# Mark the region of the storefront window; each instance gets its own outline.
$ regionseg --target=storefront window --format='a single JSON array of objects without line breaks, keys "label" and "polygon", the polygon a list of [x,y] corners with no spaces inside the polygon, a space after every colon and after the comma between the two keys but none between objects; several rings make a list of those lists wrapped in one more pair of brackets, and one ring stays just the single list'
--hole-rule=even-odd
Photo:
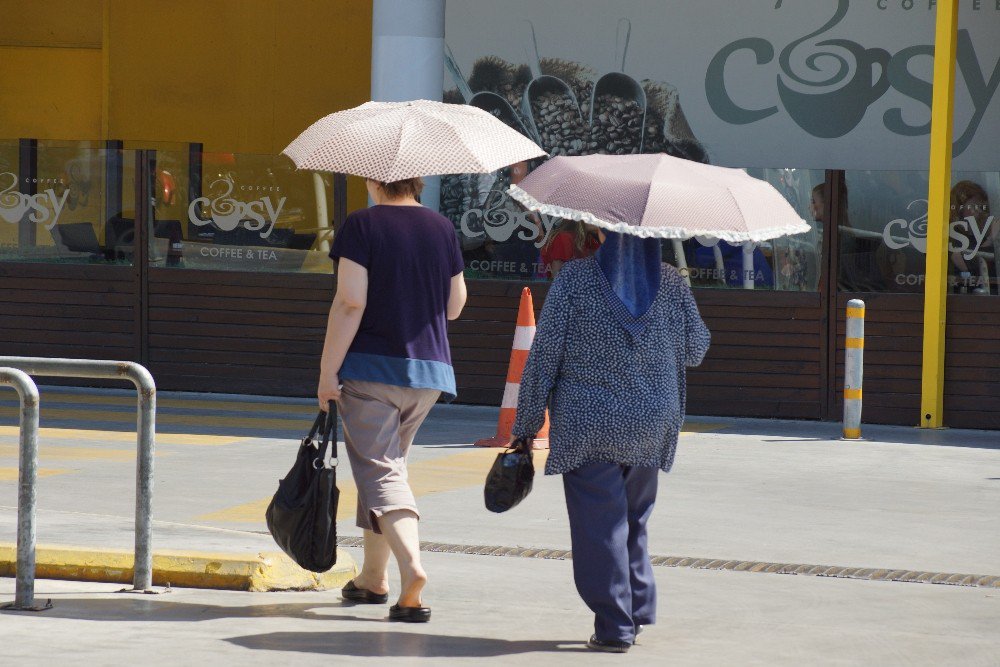
[{"label": "storefront window", "polygon": [[[844,291],[879,291],[920,293],[924,291],[928,225],[927,216],[928,177],[926,172],[910,171],[847,171],[842,196],[847,202],[839,221],[840,263],[839,287]],[[993,172],[954,172],[950,201],[948,278],[950,292],[985,295],[998,294],[997,278],[1000,268],[995,249],[1000,246],[1000,227],[995,224],[991,205],[1000,195],[1000,174]]]},{"label": "storefront window", "polygon": [[7,140],[0,140],[0,260],[16,255],[19,245],[19,227],[26,210],[23,204],[22,197],[19,191],[19,147],[17,141]]},{"label": "storefront window", "polygon": [[[528,212],[504,193],[512,180],[519,181],[533,164],[523,163],[488,175],[449,175],[442,179],[441,211],[453,221],[462,244],[467,278],[530,281],[552,280],[564,262],[592,254],[598,247],[596,232],[576,222]],[[812,210],[811,195],[816,187],[822,188],[824,172],[818,170],[756,169],[749,172],[775,186],[813,228],[807,233],[763,243],[737,245],[706,239],[692,239],[685,241],[663,241],[663,256],[665,261],[687,271],[693,286],[706,287],[817,291],[820,273],[822,224]]]},{"label": "storefront window", "polygon": [[[112,231],[121,227],[121,222],[111,221],[112,217],[121,217],[118,211],[112,216],[107,207],[109,153],[117,160],[120,153],[106,151],[99,142],[39,141],[34,151],[35,169],[33,173],[10,167],[0,168],[0,179],[4,188],[3,220],[9,225],[4,231],[3,260],[67,263],[130,263],[130,258],[116,251]],[[17,187],[12,189],[8,181],[12,174],[17,174]],[[120,165],[113,169],[117,179],[121,180],[123,170]]]},{"label": "storefront window", "polygon": [[302,272],[331,273],[332,264],[327,255],[332,234],[332,175],[300,171],[284,156],[207,152],[194,154],[158,151],[156,155],[156,176],[153,229],[149,235],[151,265],[177,268],[263,272]]},{"label": "storefront window", "polygon": [[[818,291],[822,250],[822,208],[818,209],[813,201],[814,193],[823,189],[824,172],[820,170],[785,169],[747,169],[750,175],[768,182],[776,188],[811,227],[807,233],[756,243],[732,244],[712,239],[697,238],[679,242],[671,242],[672,263],[682,267],[686,264],[692,286],[703,287],[793,291]],[[684,264],[680,264],[677,259],[680,249],[684,252]]]},{"label": "storefront window", "polygon": [[466,266],[466,277],[470,279],[503,279],[525,281],[549,279],[549,268],[542,260],[550,238],[557,233],[560,220],[552,217],[528,212],[505,193],[513,179],[520,180],[527,172],[529,165],[523,163],[492,174],[468,174],[443,176],[441,187],[441,212],[454,222],[461,244]]},{"label": "storefront window", "polygon": [[951,293],[963,293],[979,295],[1000,295],[1000,226],[994,218],[993,202],[1000,202],[1000,172],[954,172],[950,201],[949,256],[949,284]]}]

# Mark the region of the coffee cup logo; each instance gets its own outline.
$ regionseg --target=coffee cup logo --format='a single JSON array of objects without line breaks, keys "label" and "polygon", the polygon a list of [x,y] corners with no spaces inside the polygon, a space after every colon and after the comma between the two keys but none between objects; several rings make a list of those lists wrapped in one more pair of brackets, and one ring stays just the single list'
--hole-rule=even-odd
[{"label": "coffee cup logo", "polygon": [[[221,231],[232,231],[242,224],[246,230],[260,232],[261,239],[269,237],[288,198],[281,196],[276,205],[269,196],[248,202],[243,202],[231,197],[236,184],[228,179],[218,179],[210,184],[209,191],[220,185],[222,190],[210,197],[199,197],[192,201],[188,208],[188,216],[191,223],[197,226],[213,225]],[[202,215],[209,216],[206,220]]]},{"label": "coffee cup logo", "polygon": [[0,185],[2,185],[2,180],[7,177],[11,177],[11,181],[9,185],[0,190],[0,218],[3,218],[6,222],[14,224],[18,223],[23,217],[28,208],[28,203],[25,196],[15,190],[17,183],[17,175],[9,172],[0,174]]},{"label": "coffee cup logo", "polygon": [[[914,200],[907,205],[907,210],[924,211],[913,219],[899,218],[892,220],[885,225],[882,235],[883,243],[891,249],[901,249],[912,247],[921,253],[926,254],[928,229],[927,200]],[[949,223],[949,244],[948,248],[950,252],[960,252],[967,261],[976,256],[989,233],[994,221],[994,216],[989,216],[981,227],[974,214],[963,219],[955,220]]]},{"label": "coffee cup logo", "polygon": [[65,206],[70,193],[69,189],[64,190],[61,195],[57,195],[54,189],[50,188],[41,193],[30,195],[24,194],[15,190],[18,180],[17,175],[11,172],[2,172],[0,176],[0,184],[6,183],[6,178],[10,177],[10,184],[5,186],[0,192],[0,218],[9,223],[14,224],[19,224],[30,209],[31,213],[26,218],[31,222],[44,225],[47,230],[55,226]]},{"label": "coffee cup logo", "polygon": [[464,235],[469,238],[477,238],[486,235],[492,240],[499,243],[507,242],[517,232],[517,238],[523,241],[533,241],[536,247],[541,248],[549,237],[556,220],[547,215],[522,211],[513,211],[503,205],[506,194],[499,197],[489,197],[482,208],[472,208],[465,211],[461,218],[460,227]]},{"label": "coffee cup logo", "polygon": [[778,94],[786,111],[797,124],[812,135],[821,138],[837,138],[845,135],[859,124],[870,105],[881,97],[889,88],[888,66],[892,56],[888,51],[878,48],[866,48],[850,40],[830,39],[816,43],[812,52],[793,62],[793,56],[814,38],[836,27],[845,18],[850,0],[840,0],[835,16],[819,29],[788,44],[782,51],[779,58],[781,71],[777,79]]},{"label": "coffee cup logo", "polygon": [[[905,47],[893,54],[881,48],[866,48],[856,42],[839,38],[820,38],[842,23],[849,11],[850,0],[837,0],[837,8],[833,17],[819,28],[785,45],[776,58],[776,45],[761,37],[743,37],[722,47],[709,62],[705,77],[706,100],[717,118],[734,126],[755,123],[785,111],[792,121],[810,135],[822,139],[839,138],[851,132],[862,122],[868,110],[892,88],[898,101],[883,111],[881,122],[885,129],[896,135],[908,137],[930,134],[930,121],[908,110],[916,104],[924,106],[929,117],[932,104],[933,83],[914,63],[934,55],[933,44],[917,44]],[[991,61],[992,70],[985,70],[968,30],[960,29],[957,36],[956,55],[957,72],[973,107],[964,129],[956,127],[953,155],[959,156],[970,146],[1000,87],[1000,61]],[[757,66],[775,68],[775,103],[758,107],[749,106],[730,90],[727,83],[749,79],[746,71],[739,71],[733,61],[746,59],[747,52],[752,54]],[[781,10],[784,4],[778,0],[774,9]],[[797,3],[801,12],[805,3]]]}]

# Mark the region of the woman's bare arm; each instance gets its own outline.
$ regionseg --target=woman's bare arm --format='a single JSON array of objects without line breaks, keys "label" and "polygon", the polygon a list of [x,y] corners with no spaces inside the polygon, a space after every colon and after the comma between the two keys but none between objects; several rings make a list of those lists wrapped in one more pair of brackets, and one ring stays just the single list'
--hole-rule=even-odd
[{"label": "woman's bare arm", "polygon": [[447,306],[447,320],[456,320],[461,314],[467,300],[467,289],[463,274],[459,273],[451,278],[451,282],[450,293]]},{"label": "woman's bare arm", "polygon": [[329,313],[321,365],[320,380],[317,393],[321,409],[325,410],[330,400],[340,400],[339,378],[339,371],[348,350],[358,330],[367,302],[368,280],[368,272],[366,268],[346,258],[339,259],[336,293]]}]

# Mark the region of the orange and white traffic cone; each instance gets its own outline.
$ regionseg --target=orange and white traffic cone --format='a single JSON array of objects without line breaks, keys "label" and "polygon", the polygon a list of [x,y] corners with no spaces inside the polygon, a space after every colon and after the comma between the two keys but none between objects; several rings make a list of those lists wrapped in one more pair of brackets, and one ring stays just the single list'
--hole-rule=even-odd
[{"label": "orange and white traffic cone", "polygon": [[[474,445],[485,447],[506,447],[512,437],[512,428],[515,421],[520,382],[535,333],[535,322],[532,297],[529,287],[522,290],[512,351],[500,412],[496,436],[477,440]],[[545,422],[534,441],[534,449],[548,449],[548,434],[549,426],[547,412]]]}]

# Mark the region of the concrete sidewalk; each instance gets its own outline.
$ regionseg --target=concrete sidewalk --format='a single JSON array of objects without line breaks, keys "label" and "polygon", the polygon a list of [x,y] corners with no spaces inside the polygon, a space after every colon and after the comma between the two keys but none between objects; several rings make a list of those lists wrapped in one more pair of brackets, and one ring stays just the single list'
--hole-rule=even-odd
[{"label": "concrete sidewalk", "polygon": [[[690,417],[672,474],[662,477],[657,507],[650,524],[651,551],[670,567],[655,567],[661,587],[661,625],[643,636],[642,651],[682,664],[763,663],[1000,664],[994,633],[1000,618],[1000,592],[987,577],[975,588],[724,571],[745,566],[830,566],[805,569],[862,577],[877,573],[948,575],[1000,576],[1000,433],[864,426],[864,442],[840,441],[838,424]],[[425,628],[370,626],[370,620],[341,618],[331,627],[324,611],[301,622],[302,612],[286,613],[284,599],[296,609],[340,607],[334,593],[258,594],[178,590],[170,595],[138,599],[105,594],[98,584],[39,582],[38,597],[50,590],[57,608],[32,618],[4,615],[3,625],[17,624],[25,639],[17,650],[50,645],[52,633],[101,637],[157,619],[166,657],[169,636],[234,662],[272,661],[295,653],[318,659],[331,652],[364,661],[371,655],[496,657],[535,652],[548,661],[599,657],[575,653],[590,631],[589,615],[574,593],[569,560],[427,553],[435,621]],[[315,410],[309,401],[164,394],[159,397],[153,549],[235,552],[274,551],[262,513]],[[43,387],[38,541],[87,548],[131,548],[134,488],[134,396],[126,392],[86,392]],[[558,556],[570,546],[560,479],[538,475],[530,498],[509,513],[493,516],[482,507],[482,479],[497,452],[467,445],[495,431],[496,409],[438,405],[420,433],[411,458],[411,476],[423,517],[421,529],[428,550],[533,554],[526,548],[545,548]],[[16,399],[0,400],[0,542],[12,542],[16,532]],[[353,488],[343,456],[340,535],[353,544]],[[13,580],[0,580],[0,600],[13,593]],[[350,641],[356,632],[377,633],[379,640]],[[127,659],[128,651],[99,659],[111,664]],[[363,608],[381,622],[386,610]],[[105,614],[122,623],[89,621]],[[190,618],[212,618],[192,629]]]}]

